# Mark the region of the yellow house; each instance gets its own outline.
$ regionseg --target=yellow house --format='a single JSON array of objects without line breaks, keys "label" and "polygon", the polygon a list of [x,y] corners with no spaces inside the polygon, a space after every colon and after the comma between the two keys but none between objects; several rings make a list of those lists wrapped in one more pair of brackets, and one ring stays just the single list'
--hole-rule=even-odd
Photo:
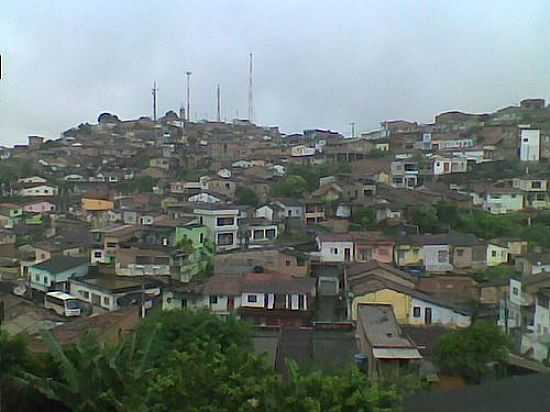
[{"label": "yellow house", "polygon": [[106,211],[114,209],[114,204],[112,201],[108,200],[89,198],[82,198],[81,203],[83,211],[90,212]]},{"label": "yellow house", "polygon": [[490,241],[487,246],[487,257],[486,255],[487,266],[497,266],[501,264],[505,264],[508,263],[509,254],[507,245],[501,243],[496,241]]},{"label": "yellow house", "polygon": [[359,304],[370,304],[374,303],[379,304],[388,304],[393,306],[394,312],[398,323],[403,324],[408,323],[410,307],[411,307],[411,297],[403,293],[390,289],[382,289],[360,296],[354,297],[352,301],[352,319],[357,321],[357,309]]},{"label": "yellow house", "polygon": [[352,319],[357,321],[358,307],[362,304],[384,304],[391,305],[398,323],[403,325],[426,326],[436,324],[448,327],[468,327],[471,323],[471,311],[463,308],[458,308],[454,306],[436,299],[419,291],[402,287],[402,286],[395,285],[380,288],[352,298]]},{"label": "yellow house", "polygon": [[421,245],[409,244],[399,244],[395,246],[395,261],[398,266],[423,266],[424,256],[423,249]]}]

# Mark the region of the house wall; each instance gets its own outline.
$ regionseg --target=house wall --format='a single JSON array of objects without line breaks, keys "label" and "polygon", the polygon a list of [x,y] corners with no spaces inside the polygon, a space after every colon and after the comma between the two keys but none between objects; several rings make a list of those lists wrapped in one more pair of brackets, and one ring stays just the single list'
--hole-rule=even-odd
[{"label": "house wall", "polygon": [[224,254],[217,254],[215,257],[215,267],[222,268],[228,266],[246,266],[250,267],[257,266],[261,266],[267,270],[297,276],[306,276],[309,272],[310,267],[309,262],[304,256],[300,257],[293,255],[288,255],[271,248],[269,249],[251,249],[241,252],[236,252]]},{"label": "house wall", "polygon": [[54,274],[34,267],[30,267],[29,272],[31,287],[34,289],[46,292],[50,286],[54,286],[55,283],[66,282],[72,277],[76,278],[85,276],[88,272],[88,263],[82,265],[63,272],[56,273]]},{"label": "house wall", "polygon": [[539,161],[540,157],[540,130],[532,129],[521,129],[520,132],[520,161]]},{"label": "house wall", "polygon": [[127,266],[123,266],[118,260],[115,260],[115,273],[120,276],[154,276],[171,275],[170,265],[143,264],[143,265],[132,263],[127,264]]},{"label": "house wall", "polygon": [[492,194],[488,193],[485,198],[483,208],[494,214],[500,214],[507,213],[511,211],[517,211],[523,209],[523,205],[524,201],[522,194],[507,193],[503,194]]},{"label": "house wall", "polygon": [[[239,243],[238,234],[238,226],[237,222],[238,218],[238,211],[229,210],[227,211],[220,210],[212,213],[204,213],[200,212],[196,213],[201,221],[201,224],[207,227],[209,232],[209,238],[215,242],[218,250],[227,250],[237,248]],[[220,245],[220,234],[225,234],[229,233],[233,234],[233,243],[226,245]],[[217,219],[223,217],[230,217],[234,219],[234,223],[231,225],[218,226]]]},{"label": "house wall", "polygon": [[37,213],[50,212],[55,211],[56,207],[55,204],[48,202],[38,202],[36,203],[28,204],[24,206],[23,207],[23,211],[27,212],[28,213]]},{"label": "house wall", "polygon": [[388,304],[392,305],[398,323],[407,323],[411,304],[411,297],[401,293],[388,289],[384,289],[378,291],[359,296],[354,297],[352,303],[352,320],[357,320],[357,308],[359,304],[375,303]]},{"label": "house wall", "polygon": [[534,319],[534,331],[537,336],[543,336],[548,337],[550,333],[550,311],[547,305],[545,307],[538,296],[536,300]]},{"label": "house wall", "polygon": [[486,258],[487,262],[487,266],[496,266],[502,264],[508,263],[508,249],[494,244],[487,244],[487,256]]},{"label": "house wall", "polygon": [[274,216],[274,212],[272,208],[268,206],[264,206],[257,208],[255,212],[255,216],[258,218],[264,218],[270,221],[273,221]]},{"label": "house wall", "polygon": [[105,211],[112,210],[114,206],[113,202],[111,201],[99,199],[82,198],[81,202],[82,208],[87,211]]},{"label": "house wall", "polygon": [[409,245],[397,245],[395,249],[395,261],[398,266],[424,266],[424,252],[423,248],[419,246]]},{"label": "house wall", "polygon": [[332,242],[324,241],[320,243],[320,254],[322,262],[346,262],[345,255],[345,249],[349,249],[350,257],[349,261],[354,261],[354,245],[352,241],[346,241]]},{"label": "house wall", "polygon": [[99,296],[100,300],[100,307],[110,311],[118,310],[117,297],[113,294],[104,292],[79,283],[74,282],[70,282],[70,294],[76,297],[81,300],[91,303],[93,302],[94,295]]},{"label": "house wall", "polygon": [[21,196],[55,196],[59,193],[57,187],[42,185],[44,186],[37,186],[35,187],[22,189],[20,193]]},{"label": "house wall", "polygon": [[[468,327],[471,323],[471,316],[456,312],[449,308],[442,307],[438,305],[415,298],[412,298],[408,319],[408,324],[418,326],[422,326],[426,325],[425,318],[426,308],[430,308],[432,313],[432,324],[438,324],[449,327]],[[415,318],[414,315],[414,307],[420,308],[420,316]]]},{"label": "house wall", "polygon": [[426,271],[430,271],[439,272],[449,271],[453,270],[453,266],[450,262],[450,247],[447,245],[426,245],[423,247],[424,255],[424,263]]},{"label": "house wall", "polygon": [[194,247],[197,248],[204,246],[205,241],[209,239],[208,234],[208,228],[205,226],[201,226],[197,227],[195,226],[191,228],[181,227],[176,227],[175,240],[176,244],[180,241],[185,237],[191,240]]},{"label": "house wall", "polygon": [[458,246],[453,249],[453,260],[452,260],[454,268],[472,268],[472,247],[464,247]]}]

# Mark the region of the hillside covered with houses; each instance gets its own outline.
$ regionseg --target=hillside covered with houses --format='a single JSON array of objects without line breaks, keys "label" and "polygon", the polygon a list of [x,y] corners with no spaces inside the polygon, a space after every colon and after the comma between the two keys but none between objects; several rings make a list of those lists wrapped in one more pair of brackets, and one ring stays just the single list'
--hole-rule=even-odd
[{"label": "hillside covered with houses", "polygon": [[[0,325],[10,336],[27,336],[35,353],[47,350],[38,333],[47,328],[61,345],[72,345],[89,330],[96,330],[100,340],[112,343],[159,313],[178,310],[207,311],[222,319],[235,317],[250,324],[253,352],[266,355],[271,369],[289,375],[288,358],[300,365],[326,371],[343,370],[355,364],[372,380],[407,369],[434,388],[463,387],[469,378],[442,367],[435,353],[439,339],[481,321],[496,327],[512,342],[502,367],[506,376],[550,371],[550,108],[543,99],[532,98],[490,113],[474,114],[455,111],[437,114],[431,124],[402,120],[382,120],[378,129],[350,137],[334,131],[315,129],[289,134],[245,120],[190,122],[171,110],[154,122],[148,116],[126,121],[111,113],[101,113],[95,124],[84,123],[62,132],[58,138],[28,136],[28,143],[0,150]],[[53,311],[47,299],[73,301]]]}]

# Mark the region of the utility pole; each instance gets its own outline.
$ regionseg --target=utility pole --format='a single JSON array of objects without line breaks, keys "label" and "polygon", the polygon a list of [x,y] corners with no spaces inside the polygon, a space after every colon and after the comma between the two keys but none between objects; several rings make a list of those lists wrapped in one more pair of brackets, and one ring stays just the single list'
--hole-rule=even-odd
[{"label": "utility pole", "polygon": [[217,122],[220,122],[221,120],[221,99],[220,86],[218,83],[217,88]]},{"label": "utility pole", "polygon": [[354,138],[355,138],[355,122],[352,122],[350,123],[351,127],[351,137]]},{"label": "utility pole", "polygon": [[248,102],[248,119],[252,124],[254,121],[254,114],[253,91],[253,55],[254,54],[250,53],[249,58],[249,79]]},{"label": "utility pole", "polygon": [[153,99],[153,121],[155,121],[156,123],[157,117],[157,92],[158,90],[156,86],[156,80],[153,85],[152,93]]},{"label": "utility pole", "polygon": [[191,71],[187,71],[186,73],[187,81],[187,121],[190,121],[190,77],[192,73]]}]

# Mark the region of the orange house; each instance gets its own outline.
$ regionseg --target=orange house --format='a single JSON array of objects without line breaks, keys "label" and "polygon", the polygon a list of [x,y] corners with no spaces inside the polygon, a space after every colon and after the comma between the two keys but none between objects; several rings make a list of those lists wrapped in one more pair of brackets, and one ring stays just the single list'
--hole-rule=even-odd
[{"label": "orange house", "polygon": [[113,202],[109,200],[90,198],[82,198],[81,203],[82,209],[87,212],[92,212],[107,211],[112,210],[114,206]]}]

